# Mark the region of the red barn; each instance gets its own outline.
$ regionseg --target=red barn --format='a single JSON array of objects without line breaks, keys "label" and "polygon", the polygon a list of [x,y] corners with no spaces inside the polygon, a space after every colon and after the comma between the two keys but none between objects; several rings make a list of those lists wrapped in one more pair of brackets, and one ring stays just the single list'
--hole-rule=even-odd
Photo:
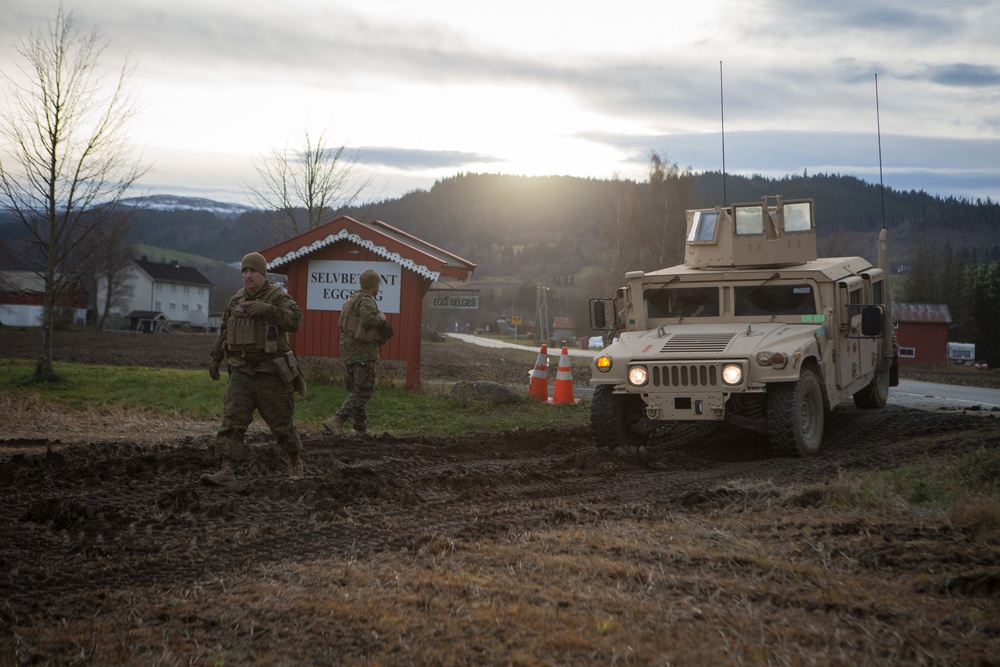
[{"label": "red barn", "polygon": [[893,310],[897,339],[900,346],[899,362],[903,364],[933,366],[947,364],[947,339],[952,320],[947,304],[917,304],[893,303]]},{"label": "red barn", "polygon": [[412,389],[419,385],[420,360],[423,299],[434,282],[442,278],[467,281],[476,265],[380,221],[365,224],[348,217],[342,217],[262,251],[271,272],[287,275],[287,290],[303,311],[303,325],[291,338],[291,348],[300,356],[339,357],[339,316],[344,302],[358,286],[358,276],[369,267],[379,272],[382,282],[377,300],[396,334],[381,350],[381,359],[406,361],[406,387]]}]

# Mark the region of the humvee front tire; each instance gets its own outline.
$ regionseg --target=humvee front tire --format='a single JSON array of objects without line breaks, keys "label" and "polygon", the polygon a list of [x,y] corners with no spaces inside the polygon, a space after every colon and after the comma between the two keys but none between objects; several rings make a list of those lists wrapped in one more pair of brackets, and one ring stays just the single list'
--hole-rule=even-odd
[{"label": "humvee front tire", "polygon": [[597,447],[602,448],[632,447],[637,448],[645,446],[649,439],[648,434],[641,435],[632,431],[631,427],[644,417],[644,403],[638,395],[614,394],[612,385],[600,385],[595,388],[591,404],[591,426],[592,436]]},{"label": "humvee front tire", "polygon": [[804,368],[796,382],[771,384],[767,389],[768,403],[767,423],[770,442],[773,451],[778,455],[803,457],[814,455],[819,451],[823,435],[825,410],[819,379],[815,372],[808,368]]},{"label": "humvee front tire", "polygon": [[884,407],[888,401],[890,381],[890,370],[881,373],[877,373],[870,383],[863,389],[853,394],[853,399],[857,407],[863,409],[880,409]]}]

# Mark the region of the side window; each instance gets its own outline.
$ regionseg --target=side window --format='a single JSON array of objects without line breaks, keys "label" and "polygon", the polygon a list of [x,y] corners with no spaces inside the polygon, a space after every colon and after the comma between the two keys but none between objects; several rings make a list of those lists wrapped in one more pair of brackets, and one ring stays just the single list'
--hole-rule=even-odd
[{"label": "side window", "polygon": [[872,282],[872,304],[884,304],[883,289],[883,281]]},{"label": "side window", "polygon": [[860,306],[862,303],[862,290],[860,286],[851,290],[849,294],[849,304],[853,307],[848,308],[848,312],[845,317],[848,322],[852,321],[852,317],[859,317],[861,314]]},{"label": "side window", "polygon": [[715,243],[719,211],[696,211],[692,226],[687,239],[687,243]]}]

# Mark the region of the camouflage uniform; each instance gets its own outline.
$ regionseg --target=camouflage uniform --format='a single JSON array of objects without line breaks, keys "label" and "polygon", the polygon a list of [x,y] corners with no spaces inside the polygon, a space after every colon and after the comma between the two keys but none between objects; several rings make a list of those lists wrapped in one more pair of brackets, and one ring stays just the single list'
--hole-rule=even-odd
[{"label": "camouflage uniform", "polygon": [[[365,406],[374,393],[379,356],[379,343],[375,341],[367,342],[360,340],[350,326],[344,329],[342,325],[340,338],[340,355],[345,368],[345,385],[350,394],[336,413],[343,421],[352,420],[355,432],[367,433],[367,417]],[[384,318],[379,311],[375,299],[365,291],[359,290],[351,294],[341,318],[341,325],[348,320],[348,308],[351,312],[349,320],[358,322],[366,329],[378,328]]]},{"label": "camouflage uniform", "polygon": [[[303,316],[294,299],[273,283],[266,281],[257,294],[247,295],[242,288],[230,301],[223,316],[223,323],[211,356],[214,361],[225,361],[229,374],[229,379],[223,405],[223,421],[216,438],[215,455],[220,460],[228,458],[238,462],[245,458],[247,449],[244,438],[256,409],[270,429],[282,451],[288,455],[297,454],[303,449],[294,422],[293,386],[284,382],[271,361],[289,351],[288,333],[298,331]],[[262,302],[271,307],[264,317],[251,318],[243,310],[254,301]],[[256,344],[233,345],[233,328],[255,330],[244,340],[257,339]],[[259,340],[262,331],[265,339],[263,346]]]}]

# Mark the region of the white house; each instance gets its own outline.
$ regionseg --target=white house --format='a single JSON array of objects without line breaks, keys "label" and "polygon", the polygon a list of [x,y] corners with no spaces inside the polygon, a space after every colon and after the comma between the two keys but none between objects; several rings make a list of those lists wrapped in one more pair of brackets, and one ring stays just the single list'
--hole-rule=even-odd
[{"label": "white house", "polygon": [[[159,330],[163,324],[196,327],[208,327],[210,293],[214,285],[195,268],[182,266],[176,262],[168,263],[153,262],[144,257],[132,261],[128,268],[128,276],[125,281],[132,293],[123,302],[113,307],[111,313],[114,318],[129,321],[129,328],[134,330],[153,331]],[[103,307],[106,287],[102,286],[97,302],[99,312]],[[162,323],[151,329],[151,323]]]}]

